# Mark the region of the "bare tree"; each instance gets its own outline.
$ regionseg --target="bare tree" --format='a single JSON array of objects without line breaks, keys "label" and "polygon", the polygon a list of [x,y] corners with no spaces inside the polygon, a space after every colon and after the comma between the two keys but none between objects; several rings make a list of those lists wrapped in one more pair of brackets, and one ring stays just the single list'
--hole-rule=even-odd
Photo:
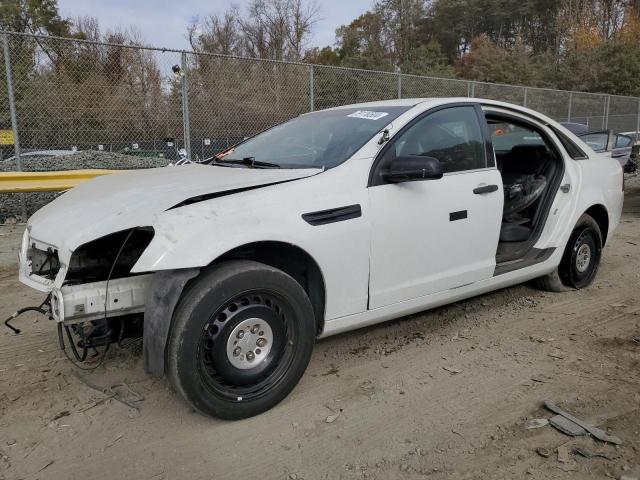
[{"label": "bare tree", "polygon": [[289,42],[291,50],[291,54],[298,60],[302,58],[306,46],[305,43],[309,36],[313,27],[319,18],[320,7],[314,1],[305,5],[302,0],[293,0],[289,2]]},{"label": "bare tree", "polygon": [[312,29],[319,17],[319,7],[315,0],[250,0],[244,14],[236,7],[232,7],[220,15],[208,15],[201,21],[196,21],[188,28],[187,37],[194,50],[214,53],[243,55],[278,60],[299,60],[303,58]]},{"label": "bare tree", "polygon": [[201,23],[197,21],[190,25],[187,32],[188,39],[193,50],[230,55],[233,54],[240,54],[241,41],[240,37],[238,20],[240,13],[237,7],[233,6],[221,15],[212,14],[205,17]]}]

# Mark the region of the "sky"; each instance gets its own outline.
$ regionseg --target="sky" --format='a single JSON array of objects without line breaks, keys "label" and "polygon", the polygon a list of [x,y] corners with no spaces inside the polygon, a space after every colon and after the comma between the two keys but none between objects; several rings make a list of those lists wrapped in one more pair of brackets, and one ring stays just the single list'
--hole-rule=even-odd
[{"label": "sky", "polygon": [[[243,9],[247,0],[57,0],[62,16],[67,17],[90,16],[97,17],[103,31],[134,26],[142,33],[145,41],[154,46],[181,49],[188,49],[189,45],[185,35],[187,27],[195,18],[212,13],[220,13],[233,4]],[[317,0],[320,7],[320,20],[315,26],[309,47],[333,45],[335,41],[335,29],[341,25],[348,23],[371,7],[373,0]]]}]

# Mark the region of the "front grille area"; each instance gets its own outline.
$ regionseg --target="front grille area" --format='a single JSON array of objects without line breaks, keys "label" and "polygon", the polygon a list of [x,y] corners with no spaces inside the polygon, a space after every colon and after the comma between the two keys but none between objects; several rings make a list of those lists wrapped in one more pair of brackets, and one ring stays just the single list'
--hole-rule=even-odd
[{"label": "front grille area", "polygon": [[27,250],[27,257],[31,264],[31,274],[33,274],[50,280],[54,280],[60,268],[57,250],[50,247],[45,250],[37,249],[33,243]]}]

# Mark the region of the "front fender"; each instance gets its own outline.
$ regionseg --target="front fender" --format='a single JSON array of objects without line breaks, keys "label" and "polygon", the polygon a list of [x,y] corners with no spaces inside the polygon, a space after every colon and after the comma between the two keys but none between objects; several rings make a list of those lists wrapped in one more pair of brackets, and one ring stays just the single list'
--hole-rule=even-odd
[{"label": "front fender", "polygon": [[251,212],[247,212],[216,216],[205,213],[201,215],[195,212],[184,212],[184,215],[173,215],[154,225],[155,234],[152,241],[140,257],[132,269],[132,273],[205,267],[227,252],[243,245],[260,241],[276,241],[292,244],[310,253],[313,247],[302,232],[305,228],[304,222],[300,216],[292,215],[281,215],[277,218],[261,219]]},{"label": "front fender", "polygon": [[[163,212],[152,225],[155,232],[154,238],[132,269],[133,273],[206,267],[231,250],[251,243],[269,241],[287,243],[302,249],[314,259],[321,270],[326,286],[325,320],[364,311],[367,304],[369,254],[368,199],[366,189],[355,189],[350,185],[342,185],[328,174],[290,183],[209,200]],[[361,206],[361,216],[323,225],[312,225],[303,219],[303,214],[356,204]]]}]

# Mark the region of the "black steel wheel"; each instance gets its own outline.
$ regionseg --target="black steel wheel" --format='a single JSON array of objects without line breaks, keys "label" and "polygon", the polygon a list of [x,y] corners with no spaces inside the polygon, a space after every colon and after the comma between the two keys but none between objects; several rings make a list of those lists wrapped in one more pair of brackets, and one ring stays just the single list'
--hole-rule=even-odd
[{"label": "black steel wheel", "polygon": [[245,418],[262,412],[278,403],[292,390],[305,370],[309,360],[315,336],[315,320],[310,302],[301,286],[284,272],[256,262],[240,260],[220,264],[202,275],[187,289],[176,310],[168,348],[168,375],[174,386],[193,407],[202,413],[226,419]]},{"label": "black steel wheel", "polygon": [[597,223],[591,216],[584,214],[577,223],[569,239],[559,266],[553,272],[536,280],[536,284],[540,289],[548,291],[559,292],[571,289],[579,289],[584,288],[591,284],[597,273],[600,264],[602,252],[602,234]]},{"label": "black steel wheel", "polygon": [[585,214],[580,220],[573,231],[565,250],[559,271],[561,280],[565,285],[576,289],[580,289],[589,285],[595,277],[599,267],[602,250],[602,236],[599,227],[593,218]]}]

